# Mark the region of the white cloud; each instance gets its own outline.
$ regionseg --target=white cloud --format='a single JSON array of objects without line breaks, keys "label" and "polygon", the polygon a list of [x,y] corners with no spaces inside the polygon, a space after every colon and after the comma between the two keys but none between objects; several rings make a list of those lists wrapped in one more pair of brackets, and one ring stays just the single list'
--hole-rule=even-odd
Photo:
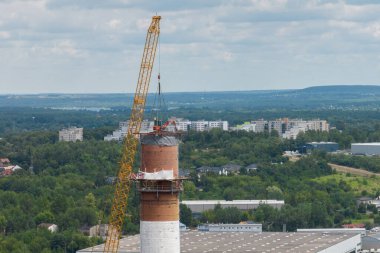
[{"label": "white cloud", "polygon": [[255,10],[266,11],[276,11],[285,8],[288,2],[288,0],[251,0],[251,4],[252,4],[251,8]]},{"label": "white cloud", "polygon": [[12,36],[11,35],[9,32],[5,31],[0,31],[0,38],[3,39],[8,39]]},{"label": "white cloud", "polygon": [[[358,66],[367,66],[362,75],[364,82],[380,82],[380,76],[373,74],[380,64],[375,56],[379,54],[380,22],[380,1],[366,0],[188,0],[181,1],[175,0],[152,1],[146,0],[36,0],[0,1],[0,68],[10,75],[0,75],[0,83],[12,83],[19,89],[29,90],[25,83],[32,83],[42,91],[67,83],[77,83],[71,87],[73,92],[82,90],[105,91],[125,91],[125,82],[133,83],[137,75],[150,17],[156,13],[162,15],[161,28],[161,72],[171,72],[166,74],[168,90],[205,89],[202,88],[231,90],[231,80],[239,89],[261,88],[251,86],[252,83],[261,83],[267,88],[282,86],[283,88],[304,86],[329,81],[350,82]],[[58,78],[48,79],[43,71],[32,71],[27,79],[15,78],[19,72],[30,66],[38,66],[42,69],[51,71]],[[54,83],[57,85],[43,86],[39,83]],[[189,79],[185,77],[189,72],[194,73]],[[77,85],[86,82],[88,86]],[[132,92],[134,87],[128,87]]]},{"label": "white cloud", "polygon": [[119,28],[120,27],[122,23],[121,20],[117,19],[113,19],[107,22],[107,23],[110,28],[115,29]]},{"label": "white cloud", "polygon": [[222,54],[222,58],[225,62],[229,62],[233,60],[233,54],[230,52],[223,52]]},{"label": "white cloud", "polygon": [[380,22],[375,22],[377,23],[373,23],[368,26],[365,30],[365,31],[371,35],[376,38],[380,38]]},{"label": "white cloud", "polygon": [[68,40],[62,40],[64,41],[59,41],[55,43],[54,47],[51,48],[51,52],[58,55],[67,55],[71,57],[80,57],[84,56],[84,53],[77,49],[72,41]]},{"label": "white cloud", "polygon": [[147,26],[148,28],[151,20],[148,18],[141,18],[143,19],[138,19],[136,22],[136,26],[139,30],[143,31],[147,29]]}]

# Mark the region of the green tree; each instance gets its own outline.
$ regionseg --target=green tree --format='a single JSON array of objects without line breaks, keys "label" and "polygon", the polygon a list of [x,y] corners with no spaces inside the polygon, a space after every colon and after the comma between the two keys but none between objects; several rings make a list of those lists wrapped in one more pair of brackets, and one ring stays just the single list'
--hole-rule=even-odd
[{"label": "green tree", "polygon": [[46,210],[38,214],[35,218],[35,222],[37,225],[41,223],[53,223],[55,219],[54,220],[54,216],[50,211]]},{"label": "green tree", "polygon": [[186,206],[187,205],[181,204],[180,205],[180,221],[184,224],[189,227],[192,225],[193,219],[192,213],[191,209]]},{"label": "green tree", "polygon": [[5,217],[5,216],[0,214],[0,234],[5,234],[6,232],[7,221]]},{"label": "green tree", "polygon": [[279,187],[275,186],[270,186],[266,188],[267,192],[268,199],[274,199],[279,200],[283,199],[283,193],[281,189]]},{"label": "green tree", "polygon": [[97,207],[96,206],[96,200],[94,194],[91,192],[89,193],[85,196],[85,200],[86,206],[93,208]]}]

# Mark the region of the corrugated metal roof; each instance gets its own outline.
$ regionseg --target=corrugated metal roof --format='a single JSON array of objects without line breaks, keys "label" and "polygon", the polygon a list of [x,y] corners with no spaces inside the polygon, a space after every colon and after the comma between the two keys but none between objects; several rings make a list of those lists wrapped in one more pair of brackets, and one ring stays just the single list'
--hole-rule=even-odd
[{"label": "corrugated metal roof", "polygon": [[[252,252],[250,253],[265,252],[282,253],[286,252],[297,253],[317,253],[347,240],[360,240],[360,236],[351,234],[334,234],[306,233],[274,233],[270,232],[258,233],[230,232],[207,232],[189,231],[181,233],[181,253],[198,253],[209,252],[220,253],[225,252],[242,253]],[[136,253],[140,251],[140,239],[139,235],[135,235],[124,238],[120,240],[120,246],[119,253]],[[104,245],[98,245],[98,246],[77,251],[79,253],[96,253],[103,252]],[[351,249],[341,249],[347,251]]]}]

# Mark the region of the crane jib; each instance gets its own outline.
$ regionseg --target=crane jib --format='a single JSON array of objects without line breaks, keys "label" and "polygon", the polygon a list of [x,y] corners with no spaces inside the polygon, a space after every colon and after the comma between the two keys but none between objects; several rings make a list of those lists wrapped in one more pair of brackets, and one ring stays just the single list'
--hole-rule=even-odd
[{"label": "crane jib", "polygon": [[123,152],[117,177],[118,178],[115,187],[107,235],[103,253],[114,253],[118,252],[119,242],[122,232],[123,224],[126,216],[127,204],[131,181],[130,181],[137,148],[137,140],[136,136],[139,132],[143,118],[145,104],[155,58],[160,30],[160,16],[153,16],[147,33],[142,60],[141,62],[139,75],[128,128],[127,134],[124,141]]}]

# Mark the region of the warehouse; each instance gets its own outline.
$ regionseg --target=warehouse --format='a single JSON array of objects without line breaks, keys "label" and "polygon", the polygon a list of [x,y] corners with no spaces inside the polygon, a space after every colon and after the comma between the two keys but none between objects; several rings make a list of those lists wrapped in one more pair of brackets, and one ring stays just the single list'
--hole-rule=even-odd
[{"label": "warehouse", "polygon": [[261,205],[268,205],[274,208],[281,208],[285,204],[283,200],[234,200],[230,201],[220,200],[188,200],[180,202],[190,208],[193,214],[199,214],[207,210],[213,210],[216,205],[220,205],[223,208],[231,207],[235,207],[241,210],[246,210],[255,209]]},{"label": "warehouse", "polygon": [[306,148],[308,152],[311,152],[313,150],[320,150],[328,152],[336,152],[339,148],[339,147],[338,143],[334,142],[310,142],[306,144]]},{"label": "warehouse", "polygon": [[380,155],[380,144],[379,142],[375,143],[375,142],[373,143],[352,143],[351,146],[351,153],[355,155]]},{"label": "warehouse", "polygon": [[[272,232],[256,233],[234,232],[206,232],[190,231],[181,233],[181,253],[192,253],[215,252],[222,253],[224,252],[245,253],[249,252],[254,253],[262,252],[283,253],[341,253],[357,253],[361,248],[361,238],[360,234],[345,234],[347,233],[335,234],[307,233],[290,233]],[[140,240],[139,235],[135,235],[124,238],[120,240],[120,248],[119,253],[140,253]],[[103,252],[104,245],[98,245],[98,246],[77,251],[79,253],[96,253]]]},{"label": "warehouse", "polygon": [[248,223],[242,223],[240,224],[204,224],[198,225],[197,229],[198,231],[211,232],[250,232],[257,233],[262,232],[262,224]]}]

